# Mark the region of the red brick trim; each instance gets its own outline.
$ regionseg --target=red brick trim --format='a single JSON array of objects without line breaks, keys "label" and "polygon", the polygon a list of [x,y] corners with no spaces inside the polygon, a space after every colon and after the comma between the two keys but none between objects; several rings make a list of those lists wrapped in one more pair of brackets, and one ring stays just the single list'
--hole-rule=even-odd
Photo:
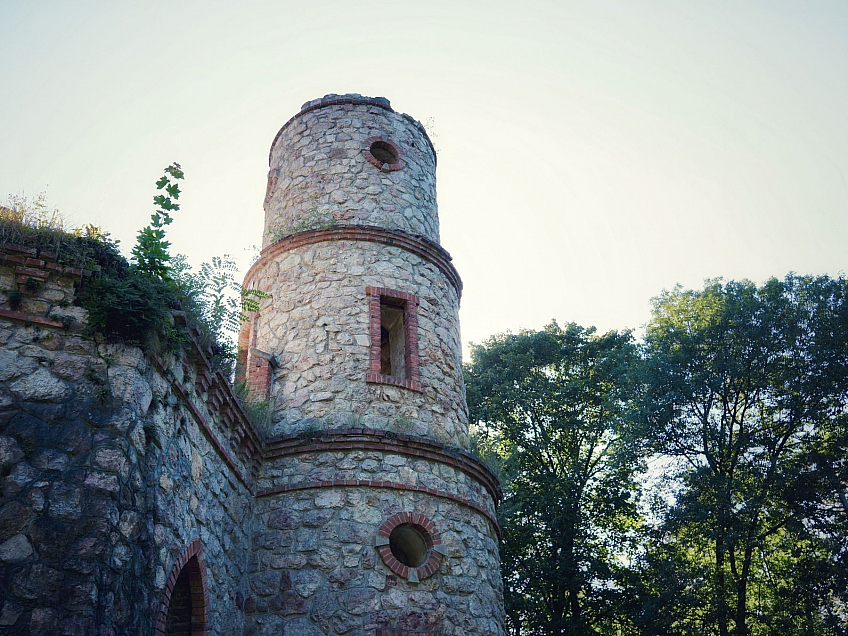
[{"label": "red brick trim", "polygon": [[[272,142],[269,154],[269,167],[271,163],[271,157],[274,148],[283,131],[296,120],[308,113],[321,108],[335,106],[354,106],[361,105],[380,108],[391,113],[397,113],[391,106],[388,99],[382,98],[373,98],[361,96],[356,97],[350,96],[338,96],[325,99],[317,100],[304,106],[301,111],[289,119],[280,129]],[[423,125],[408,115],[402,115],[408,122],[417,128],[429,145],[434,164],[437,164],[437,153]]]},{"label": "red brick trim", "polygon": [[[234,396],[228,382],[222,380],[223,374],[219,371],[216,378],[216,386],[227,386],[221,391],[226,395],[222,403],[219,397],[217,407],[213,404],[209,404],[210,408],[215,408],[221,417],[223,425],[231,424],[231,444],[237,448],[245,464],[255,477],[261,457],[261,445],[241,405]],[[254,494],[253,486],[248,481],[234,458],[217,436],[208,422],[182,385],[173,378],[169,384],[175,391],[219,456],[249,493]],[[157,369],[162,375],[167,377],[166,366],[154,355],[152,359]]]},{"label": "red brick trim", "polygon": [[327,241],[339,241],[344,240],[373,242],[403,249],[420,257],[438,267],[456,290],[458,298],[461,299],[462,282],[448,252],[438,244],[426,238],[406,233],[399,230],[391,230],[375,226],[359,225],[337,225],[329,228],[304,231],[283,238],[264,249],[259,258],[250,268],[245,278],[244,286],[249,287],[255,274],[263,268],[268,260],[282,253],[301,247]]},{"label": "red brick trim", "polygon": [[433,522],[422,514],[402,512],[394,514],[383,523],[378,530],[378,536],[388,539],[395,528],[404,524],[412,526],[422,537],[425,541],[427,546],[427,558],[423,564],[417,567],[410,567],[398,561],[392,553],[389,545],[380,545],[376,548],[383,562],[396,574],[406,579],[414,572],[419,582],[431,576],[437,571],[443,555],[434,549],[442,543],[438,532]]},{"label": "red brick trim", "polygon": [[164,636],[166,632],[167,615],[173,589],[181,572],[185,567],[189,575],[189,582],[191,587],[192,609],[191,632],[192,636],[209,636],[208,612],[209,600],[205,561],[201,552],[201,544],[200,539],[196,538],[186,547],[176,560],[168,577],[156,622],[154,626],[154,633],[158,636]]},{"label": "red brick trim", "polygon": [[249,393],[252,399],[263,401],[267,401],[269,396],[271,383],[272,369],[269,361],[256,355],[249,357],[247,381]]},{"label": "red brick trim", "polygon": [[[61,329],[66,329],[65,325],[60,321],[53,319],[11,310],[0,309],[0,318],[43,326]],[[81,325],[74,325],[69,327],[69,330],[79,332],[83,329]]]},{"label": "red brick trim", "polygon": [[324,480],[276,486],[258,491],[255,497],[262,497],[291,492],[311,489],[328,488],[360,487],[392,489],[401,491],[418,492],[445,499],[472,509],[483,516],[491,523],[497,537],[500,541],[502,534],[496,518],[480,505],[468,499],[443,491],[421,486],[375,480]]},{"label": "red brick trim", "polygon": [[[365,140],[362,150],[364,156],[368,162],[382,171],[386,172],[397,171],[405,167],[406,163],[402,158],[402,152],[398,145],[383,136],[373,136]],[[380,142],[389,146],[395,154],[397,160],[392,163],[383,163],[372,154],[371,149],[373,144]]]},{"label": "red brick trim", "polygon": [[429,631],[423,632],[403,630],[404,629],[384,628],[376,629],[375,636],[443,636],[436,632]]},{"label": "red brick trim", "polygon": [[309,440],[296,435],[283,436],[267,442],[263,456],[266,460],[308,453],[325,452],[342,452],[354,450],[374,451],[397,454],[436,462],[450,466],[463,472],[484,487],[496,505],[500,502],[501,492],[497,478],[486,465],[467,452],[456,448],[449,448],[438,442],[410,435],[400,434],[389,434],[385,431],[370,429],[359,428],[355,429],[336,429],[325,432],[318,438]]},{"label": "red brick trim", "polygon": [[[371,344],[370,349],[370,370],[366,375],[366,383],[389,384],[420,392],[422,391],[419,368],[418,330],[417,307],[420,301],[418,296],[405,292],[379,287],[368,286],[365,291],[369,299]],[[404,309],[404,328],[405,350],[404,358],[406,370],[406,377],[381,375],[381,304],[388,299]]]}]

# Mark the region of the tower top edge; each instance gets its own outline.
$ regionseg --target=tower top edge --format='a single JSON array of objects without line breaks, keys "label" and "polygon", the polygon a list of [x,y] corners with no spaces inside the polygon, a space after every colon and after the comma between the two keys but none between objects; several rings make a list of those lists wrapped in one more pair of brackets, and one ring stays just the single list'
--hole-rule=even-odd
[{"label": "tower top edge", "polygon": [[280,129],[273,139],[269,153],[269,167],[271,163],[271,154],[275,145],[282,134],[293,122],[309,112],[326,107],[348,105],[359,105],[374,106],[398,115],[405,119],[419,130],[427,142],[432,154],[434,163],[438,160],[435,148],[423,124],[408,114],[395,111],[391,106],[390,100],[384,97],[369,97],[354,93],[328,94],[323,97],[305,102],[301,107],[300,111],[290,118]]}]

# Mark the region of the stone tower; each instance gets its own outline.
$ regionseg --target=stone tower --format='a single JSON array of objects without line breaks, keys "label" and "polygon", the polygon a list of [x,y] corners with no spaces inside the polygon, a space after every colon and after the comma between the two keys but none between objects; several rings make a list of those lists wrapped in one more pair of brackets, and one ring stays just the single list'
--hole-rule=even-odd
[{"label": "stone tower", "polygon": [[308,103],[280,129],[271,147],[262,254],[246,276],[245,285],[271,294],[240,336],[240,368],[254,398],[269,401],[274,419],[257,479],[255,512],[257,527],[251,571],[252,595],[245,608],[247,632],[298,634],[504,634],[504,625],[495,510],[499,486],[487,467],[468,453],[468,422],[462,373],[458,310],[462,286],[449,254],[440,246],[435,183],[436,153],[421,123],[393,110],[387,99],[348,95],[331,95]]}]

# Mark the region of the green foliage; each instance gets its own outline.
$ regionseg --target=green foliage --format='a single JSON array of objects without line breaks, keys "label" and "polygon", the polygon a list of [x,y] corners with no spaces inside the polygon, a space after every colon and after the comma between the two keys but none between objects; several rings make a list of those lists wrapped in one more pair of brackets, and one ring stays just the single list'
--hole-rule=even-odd
[{"label": "green foliage", "polygon": [[157,189],[164,192],[153,197],[157,209],[151,217],[151,224],[139,232],[137,242],[132,251],[134,262],[131,268],[124,268],[115,275],[101,277],[91,284],[84,295],[91,317],[90,326],[109,338],[142,344],[155,334],[166,347],[178,346],[185,337],[173,327],[170,315],[173,310],[184,310],[190,322],[199,326],[203,343],[212,349],[214,366],[230,370],[235,360],[236,350],[231,337],[250,312],[258,310],[259,301],[267,295],[257,290],[244,289],[235,281],[236,267],[234,260],[228,256],[213,258],[212,263],[204,263],[197,273],[192,272],[184,256],[171,257],[168,251],[170,244],[165,238],[165,227],[172,222],[171,213],[179,209],[180,190],[177,181],[185,178],[179,163],[174,163],[166,168],[163,175],[156,183]]},{"label": "green foliage", "polygon": [[[137,243],[132,250],[132,266],[118,251],[117,243],[99,228],[91,225],[72,230],[68,229],[61,215],[48,207],[43,192],[32,202],[23,197],[10,197],[10,207],[0,207],[0,246],[11,243],[57,254],[60,263],[91,270],[93,275],[84,279],[76,299],[89,313],[88,330],[112,340],[145,345],[156,341],[167,349],[178,347],[186,340],[185,334],[173,326],[172,311],[185,310],[191,322],[200,326],[202,343],[211,347],[214,355],[213,363],[223,368],[231,367],[237,353],[229,334],[235,332],[248,313],[258,310],[260,300],[267,296],[262,292],[243,289],[235,280],[235,262],[227,256],[202,265],[198,274],[191,273],[183,257],[172,258],[168,252],[170,244],[165,238],[165,227],[172,222],[171,213],[178,210],[180,191],[177,181],[185,178],[180,165],[175,163],[166,168],[156,185],[162,193],[153,197],[156,208],[149,226],[139,232]],[[20,291],[10,294],[11,304],[20,304]]]},{"label": "green foliage", "polygon": [[165,227],[173,222],[170,213],[179,210],[179,204],[175,202],[179,199],[180,191],[177,181],[184,178],[184,173],[178,163],[173,163],[165,169],[165,174],[155,183],[158,190],[165,190],[166,194],[161,194],[154,196],[154,203],[158,208],[151,216],[151,224],[140,231],[137,237],[137,242],[132,251],[135,269],[141,274],[165,280],[169,274],[169,263],[171,259],[168,250],[170,243],[165,240]]},{"label": "green foliage", "polygon": [[242,405],[248,418],[258,431],[268,431],[272,423],[273,409],[268,401],[251,399],[246,381],[242,381],[234,385],[234,392]]},{"label": "green foliage", "polygon": [[118,250],[118,242],[112,240],[100,227],[89,224],[78,228],[70,228],[65,219],[57,209],[52,209],[47,205],[46,193],[42,192],[33,199],[18,195],[9,195],[8,206],[0,206],[0,247],[10,244],[33,248],[39,253],[45,252],[55,254],[60,264],[90,270],[107,269],[114,268],[119,260],[123,260]]},{"label": "green foliage", "polygon": [[639,519],[636,507],[637,487],[632,476],[640,455],[629,434],[634,417],[636,349],[629,332],[600,335],[572,324],[563,329],[554,322],[542,331],[497,336],[472,349],[472,363],[466,370],[470,418],[476,425],[486,454],[498,456],[506,480],[500,518],[504,534],[501,551],[507,613],[514,628],[528,634],[590,634],[596,627],[612,625],[615,605],[619,602],[622,567],[618,557],[634,539]]},{"label": "green foliage", "polygon": [[[710,281],[702,291],[672,290],[656,299],[646,338],[647,364],[644,430],[658,452],[679,460],[671,466],[681,488],[651,549],[652,592],[647,596],[662,616],[675,618],[664,633],[733,635],[764,634],[844,634],[848,593],[845,580],[847,512],[838,505],[848,479],[848,301],[847,280],[791,276],[781,281],[773,278],[760,288],[749,282]],[[702,594],[686,608],[680,608],[681,589],[693,589],[698,581]],[[677,572],[672,578],[656,556],[664,553]]]},{"label": "green foliage", "polygon": [[234,361],[237,353],[233,341],[228,335],[237,333],[242,323],[247,320],[249,314],[258,310],[260,301],[270,295],[258,290],[243,288],[236,280],[237,267],[232,256],[213,257],[212,261],[202,264],[198,272],[192,272],[183,255],[177,255],[172,261],[170,271],[180,302],[192,322],[202,327],[201,331],[209,336],[217,354],[225,361]]},{"label": "green foliage", "polygon": [[172,289],[166,281],[153,277],[134,275],[128,271],[125,275],[98,276],[87,282],[79,292],[79,302],[89,313],[88,326],[90,331],[101,334],[110,340],[144,345],[152,334],[162,335],[168,345],[175,345],[179,340],[170,325],[170,309],[174,308],[176,298]]},{"label": "green foliage", "polygon": [[8,301],[9,305],[12,310],[17,310],[23,300],[24,295],[19,289],[15,288],[9,292],[8,297]]}]

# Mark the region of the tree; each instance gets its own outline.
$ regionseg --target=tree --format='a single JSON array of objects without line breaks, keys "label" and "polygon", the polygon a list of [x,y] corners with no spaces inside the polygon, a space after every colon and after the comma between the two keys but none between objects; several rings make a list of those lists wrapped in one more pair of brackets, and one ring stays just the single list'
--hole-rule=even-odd
[{"label": "tree", "polygon": [[633,472],[638,462],[638,447],[627,434],[632,419],[635,390],[633,371],[639,359],[630,332],[595,335],[594,330],[571,324],[562,329],[555,322],[541,331],[495,336],[472,350],[472,362],[466,370],[470,417],[482,434],[484,445],[498,456],[506,480],[499,518],[504,532],[501,551],[507,613],[515,634],[587,634],[614,627],[620,591],[617,581],[638,520]]},{"label": "tree", "polygon": [[[789,276],[783,281],[772,279],[759,288],[751,282],[709,282],[702,291],[671,290],[654,300],[653,317],[646,331],[646,431],[660,452],[675,459],[680,488],[654,549],[682,555],[692,576],[701,571],[708,590],[706,611],[702,616],[703,633],[728,635],[844,633],[846,625],[846,518],[840,502],[848,482],[848,282],[843,278]],[[681,627],[675,633],[693,633]]]}]

